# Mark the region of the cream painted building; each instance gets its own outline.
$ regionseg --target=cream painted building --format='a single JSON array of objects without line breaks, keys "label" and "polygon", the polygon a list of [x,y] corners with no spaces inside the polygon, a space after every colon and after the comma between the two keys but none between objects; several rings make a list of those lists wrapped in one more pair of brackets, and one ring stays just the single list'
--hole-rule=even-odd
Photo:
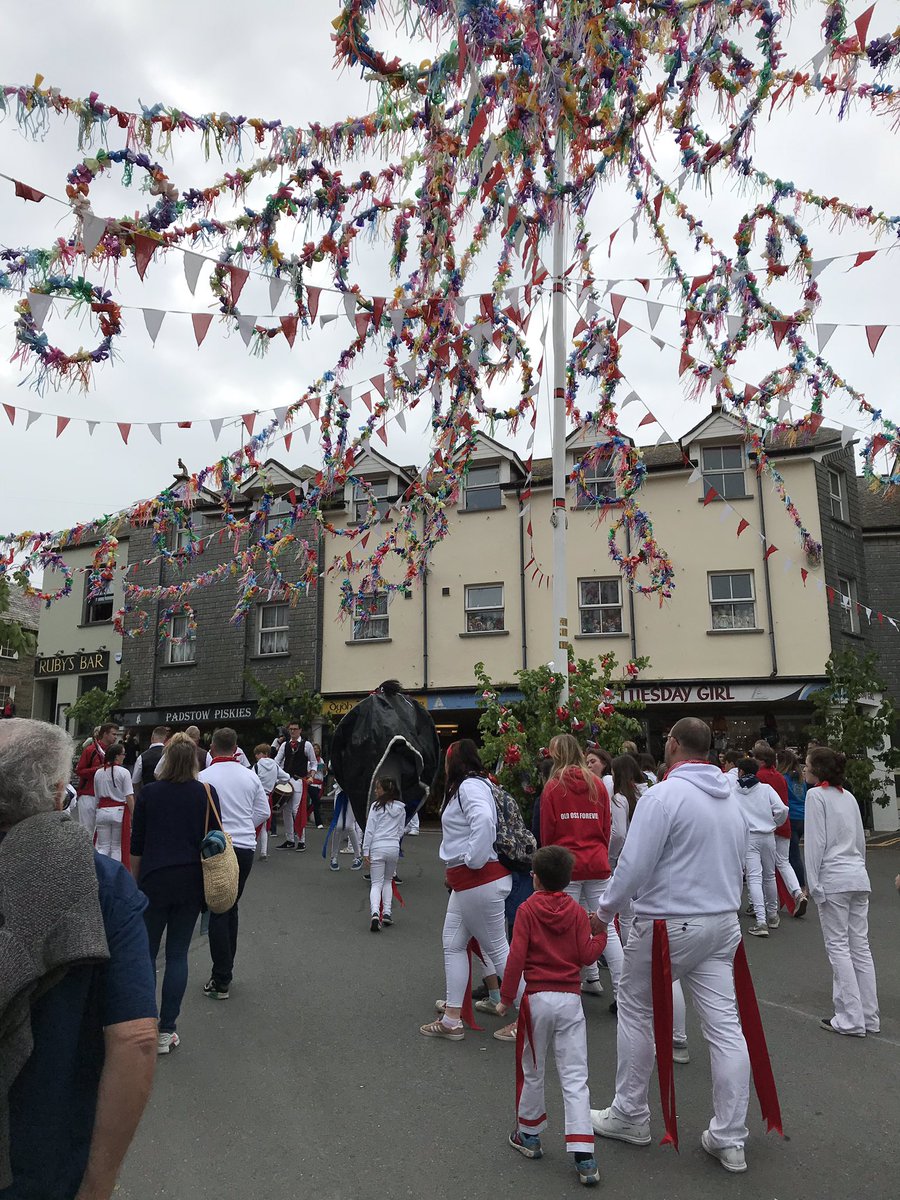
[{"label": "cream painted building", "polygon": [[[87,541],[64,551],[64,562],[74,574],[71,593],[40,610],[32,716],[66,727],[66,714],[70,706],[85,692],[95,687],[109,690],[118,680],[121,672],[122,640],[115,630],[113,620],[115,612],[122,607],[124,571],[119,571],[111,587],[100,597],[88,601],[87,586],[94,545]],[[53,593],[64,585],[62,573],[48,570],[44,572],[43,591]],[[128,533],[119,537],[121,562],[127,561]]]},{"label": "cream painted building", "polygon": [[[614,494],[613,463],[589,438],[570,437],[567,471],[586,458],[587,493],[570,486],[568,510],[568,609],[570,637],[576,657],[598,657],[612,650],[620,661],[646,656],[651,662],[632,692],[647,705],[641,713],[648,749],[658,755],[668,726],[681,715],[696,714],[712,723],[718,744],[747,744],[764,729],[777,731],[780,744],[803,744],[812,709],[808,698],[824,681],[824,666],[833,648],[867,648],[866,586],[852,445],[841,445],[841,432],[823,427],[803,446],[777,442],[766,447],[809,531],[825,547],[820,561],[807,560],[791,519],[766,476],[758,476],[738,425],[716,408],[679,443],[644,449],[648,476],[637,500],[653,521],[656,540],[673,562],[677,574],[672,598],[664,603],[630,592],[609,555],[607,537],[619,509],[600,512],[590,496]],[[553,659],[550,462],[536,462],[529,511],[523,511],[524,464],[501,444],[482,435],[458,504],[449,514],[449,535],[434,549],[425,578],[407,596],[380,597],[353,621],[338,619],[341,572],[327,574],[323,586],[322,692],[333,720],[385,678],[395,678],[427,703],[445,737],[474,732],[477,724],[474,664],[483,660],[492,679],[515,692],[515,671]],[[370,450],[356,465],[385,519],[415,474]],[[330,515],[334,525],[352,534],[355,521],[365,513],[366,500],[348,484],[343,508]],[[324,549],[324,565],[345,554],[352,542],[328,535]],[[718,498],[702,503],[712,487]],[[749,525],[737,536],[740,519]]]}]

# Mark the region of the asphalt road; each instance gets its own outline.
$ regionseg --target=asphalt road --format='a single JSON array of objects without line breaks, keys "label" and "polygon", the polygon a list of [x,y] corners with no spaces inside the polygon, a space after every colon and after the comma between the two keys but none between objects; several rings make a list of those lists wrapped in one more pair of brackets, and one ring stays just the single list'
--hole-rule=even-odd
[{"label": "asphalt road", "polygon": [[[210,966],[205,941],[197,938],[191,953],[191,978],[179,1024],[183,1046],[159,1063],[154,1094],[125,1166],[117,1195],[130,1200],[231,1200],[425,1197],[429,1200],[544,1199],[581,1191],[562,1144],[561,1101],[553,1070],[548,1071],[548,1128],[542,1161],[525,1161],[505,1144],[514,1119],[514,1048],[490,1038],[499,1019],[484,1016],[485,1030],[457,1043],[435,1042],[417,1034],[444,989],[440,935],[445,900],[433,831],[408,841],[401,871],[407,908],[396,910],[396,926],[375,936],[368,929],[367,886],[342,855],[340,873],[331,873],[320,855],[321,834],[311,830],[307,854],[273,851],[268,862],[255,864],[241,907],[241,931],[235,979],[229,1002],[211,1002],[200,994]],[[654,1145],[643,1149],[597,1139],[603,1189],[621,1200],[702,1200],[727,1194],[740,1200],[884,1200],[897,1195],[896,1143],[900,1129],[900,899],[892,884],[900,865],[900,844],[869,851],[873,891],[869,925],[879,984],[883,1034],[863,1040],[839,1038],[818,1029],[818,1017],[830,1013],[830,974],[814,909],[804,921],[787,920],[768,941],[746,939],[780,1094],[786,1137],[766,1136],[752,1096],[747,1174],[730,1177],[698,1147],[710,1110],[708,1058],[689,1004],[692,1063],[676,1069],[681,1154],[655,1144],[662,1132],[655,1076],[651,1087]],[[592,1105],[604,1108],[612,1098],[615,1063],[615,1020],[607,1013],[608,998],[586,997]]]}]

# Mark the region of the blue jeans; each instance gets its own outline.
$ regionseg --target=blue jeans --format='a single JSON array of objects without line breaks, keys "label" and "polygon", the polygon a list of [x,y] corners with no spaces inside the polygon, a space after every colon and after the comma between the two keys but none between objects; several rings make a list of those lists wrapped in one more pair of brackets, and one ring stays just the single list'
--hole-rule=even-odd
[{"label": "blue jeans", "polygon": [[801,888],[806,886],[806,879],[803,859],[800,849],[800,839],[803,835],[804,827],[804,820],[792,818],[790,819],[791,831],[789,850],[789,862],[797,877]]},{"label": "blue jeans", "polygon": [[165,968],[162,987],[159,1027],[161,1032],[174,1032],[182,1001],[188,981],[188,952],[193,932],[200,910],[198,905],[190,903],[162,906],[149,905],[143,914],[149,940],[151,962],[155,965],[163,933],[166,933],[165,956]]},{"label": "blue jeans", "polygon": [[509,937],[511,940],[516,913],[521,904],[533,894],[533,886],[530,873],[514,871],[511,873],[512,887],[510,893],[505,899],[505,914]]}]

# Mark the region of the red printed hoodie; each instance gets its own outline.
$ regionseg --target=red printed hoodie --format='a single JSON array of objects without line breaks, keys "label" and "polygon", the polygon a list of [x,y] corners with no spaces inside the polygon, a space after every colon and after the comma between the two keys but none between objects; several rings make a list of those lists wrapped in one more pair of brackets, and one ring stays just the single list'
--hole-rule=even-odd
[{"label": "red printed hoodie", "polygon": [[540,823],[541,845],[562,845],[576,855],[572,877],[573,881],[592,879],[604,880],[610,876],[608,852],[611,822],[610,801],[605,787],[600,779],[596,779],[593,799],[581,771],[568,767],[560,777],[549,780],[540,797]]},{"label": "red printed hoodie", "polygon": [[502,981],[501,1000],[508,1005],[514,1002],[523,972],[526,980],[526,994],[543,991],[580,993],[580,968],[596,962],[605,949],[608,935],[604,932],[592,937],[587,913],[566,892],[536,892],[517,909],[511,947]]},{"label": "red printed hoodie", "polygon": [[[769,784],[776,792],[785,805],[789,807],[789,797],[786,780],[778,771],[773,768],[760,764],[757,773],[757,778],[760,782]],[[776,829],[774,835],[785,838],[790,838],[792,830],[789,815]]]}]

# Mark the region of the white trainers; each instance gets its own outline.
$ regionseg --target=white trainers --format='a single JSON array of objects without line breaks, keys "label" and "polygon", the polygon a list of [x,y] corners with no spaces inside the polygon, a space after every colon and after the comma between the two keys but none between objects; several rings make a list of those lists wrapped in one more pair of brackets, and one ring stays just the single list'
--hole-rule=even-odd
[{"label": "white trainers", "polygon": [[649,1145],[651,1141],[650,1120],[635,1122],[629,1121],[615,1114],[611,1107],[604,1110],[591,1110],[591,1119],[593,1130],[597,1135],[611,1139],[623,1141],[635,1145]]},{"label": "white trainers", "polygon": [[757,923],[748,928],[747,933],[752,936],[768,938],[769,934],[768,925]]},{"label": "white trainers", "polygon": [[780,917],[777,913],[774,917],[767,917],[767,926],[770,928],[775,929],[779,928],[780,924]]},{"label": "white trainers", "polygon": [[688,1045],[686,1041],[681,1043],[673,1041],[673,1062],[680,1064],[688,1064],[691,1060]]},{"label": "white trainers", "polygon": [[701,1134],[701,1145],[708,1154],[718,1160],[724,1169],[732,1173],[741,1173],[747,1171],[747,1165],[744,1151],[742,1147],[735,1147],[719,1148],[713,1144],[708,1129]]},{"label": "white trainers", "polygon": [[180,1040],[179,1035],[175,1032],[159,1032],[157,1050],[158,1055],[168,1054],[172,1050],[176,1048],[180,1045]]},{"label": "white trainers", "polygon": [[587,981],[581,982],[581,992],[587,994],[602,996],[604,992],[603,986],[599,980]]}]

